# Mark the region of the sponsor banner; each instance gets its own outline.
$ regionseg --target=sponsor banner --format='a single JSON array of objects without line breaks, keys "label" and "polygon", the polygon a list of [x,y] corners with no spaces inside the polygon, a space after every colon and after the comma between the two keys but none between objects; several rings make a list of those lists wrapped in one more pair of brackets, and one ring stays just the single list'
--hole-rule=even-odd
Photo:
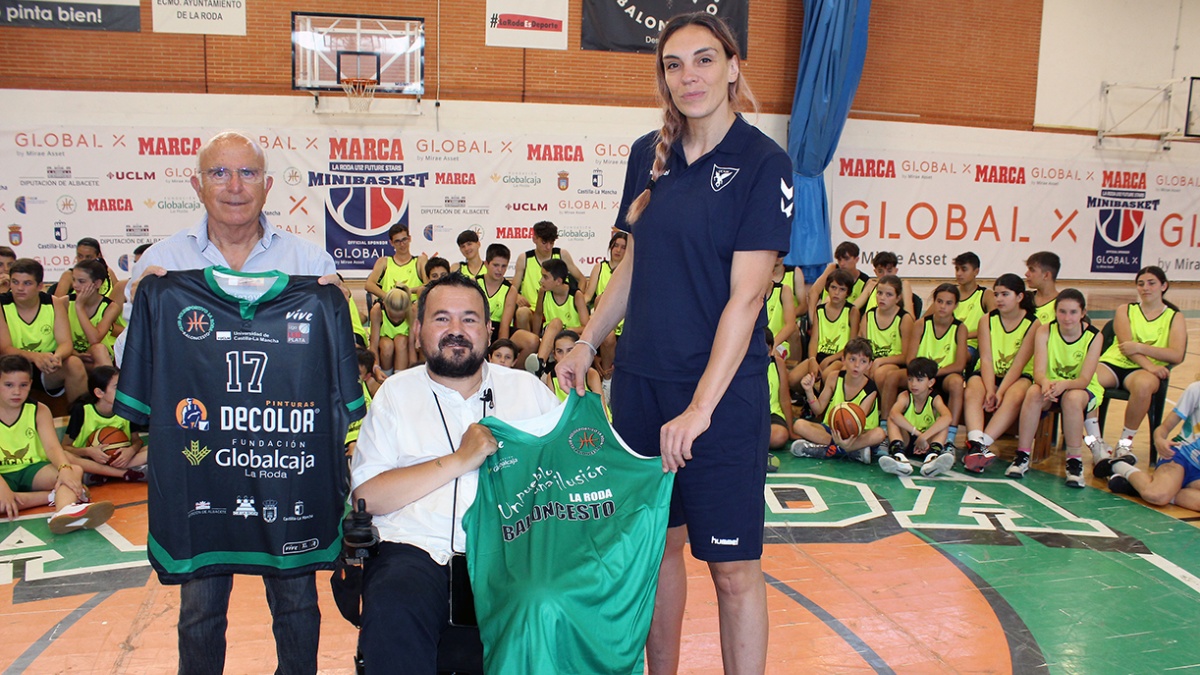
[{"label": "sponsor banner", "polygon": [[[455,240],[462,230],[475,230],[483,244],[504,243],[512,252],[512,260],[531,248],[532,224],[547,219],[559,227],[558,245],[569,252],[585,274],[603,257],[620,202],[629,138],[500,136],[380,133],[376,128],[247,129],[267,155],[271,187],[263,210],[272,224],[326,248],[346,277],[364,278],[378,257],[392,253],[386,232],[397,223],[409,225],[414,253],[445,257],[453,263],[462,259]],[[119,274],[129,271],[133,249],[195,225],[205,213],[191,182],[196,174],[197,150],[218,128],[45,127],[0,130],[0,223],[18,256],[39,259],[52,280],[73,264],[75,242],[86,235],[99,239],[105,258]]]},{"label": "sponsor banner", "polygon": [[153,31],[164,33],[209,34],[216,35],[235,35],[244,36],[246,32],[246,0],[151,0],[153,11]]},{"label": "sponsor banner", "polygon": [[586,50],[614,51],[652,53],[656,50],[660,32],[669,19],[679,14],[697,11],[706,11],[725,20],[737,40],[741,57],[747,58],[748,26],[748,0],[705,0],[689,3],[672,0],[644,0],[634,3],[627,0],[583,0],[581,47]]},{"label": "sponsor banner", "polygon": [[567,0],[488,0],[486,11],[486,46],[498,47],[533,48],[567,50],[568,14]]},{"label": "sponsor banner", "polygon": [[13,26],[47,28],[134,32],[140,32],[140,13],[139,0],[88,0],[84,2],[73,2],[49,0],[0,0],[0,26]]},{"label": "sponsor banner", "polygon": [[833,242],[851,241],[859,245],[865,263],[879,250],[895,251],[901,261],[900,274],[915,277],[949,277],[952,273],[952,258],[967,250],[981,256],[983,277],[994,277],[1006,272],[1024,273],[1024,260],[1034,252],[1046,250],[1060,254],[1063,279],[1124,278],[1146,265],[1160,265],[1172,280],[1200,280],[1200,166],[1141,161],[1007,158],[931,152],[876,151],[842,147],[826,172]]}]

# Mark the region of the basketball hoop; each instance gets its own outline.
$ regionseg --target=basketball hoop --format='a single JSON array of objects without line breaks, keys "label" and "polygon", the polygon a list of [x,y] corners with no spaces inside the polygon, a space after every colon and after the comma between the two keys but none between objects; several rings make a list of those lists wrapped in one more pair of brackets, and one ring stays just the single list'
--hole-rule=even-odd
[{"label": "basketball hoop", "polygon": [[347,96],[349,108],[352,112],[367,112],[371,106],[378,81],[371,78],[344,78],[340,82]]}]

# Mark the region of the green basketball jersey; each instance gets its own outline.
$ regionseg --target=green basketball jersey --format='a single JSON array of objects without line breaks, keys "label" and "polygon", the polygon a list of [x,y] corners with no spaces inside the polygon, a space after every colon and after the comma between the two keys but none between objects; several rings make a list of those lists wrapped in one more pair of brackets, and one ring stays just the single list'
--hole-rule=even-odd
[{"label": "green basketball jersey", "polygon": [[[1046,303],[1035,308],[1035,314],[1038,321],[1043,325],[1047,325],[1051,322],[1056,320],[1056,298]],[[1028,294],[1033,291],[1027,291]]]},{"label": "green basketball jersey", "polygon": [[83,447],[89,444],[90,436],[103,428],[114,427],[124,432],[127,438],[133,438],[130,421],[114,412],[111,416],[104,416],[97,411],[94,404],[85,404],[82,408],[82,422],[78,433],[73,436],[76,447]]},{"label": "green basketball jersey", "polygon": [[[995,376],[1002,378],[1006,375],[1020,350],[1031,326],[1036,317],[1032,315],[1025,316],[1011,332],[1004,328],[1002,316],[999,310],[993,310],[989,315],[989,334],[991,342],[991,346],[993,369]],[[1034,366],[1034,358],[1029,358],[1022,372],[1032,379]]]},{"label": "green basketball jersey", "polygon": [[[843,370],[838,374],[833,394],[826,408],[823,421],[826,426],[832,426],[831,420],[833,409],[844,402],[850,402],[860,406],[870,393],[877,393],[876,385],[873,380],[868,377],[866,383],[858,393],[852,398],[846,398],[845,379],[847,372]],[[864,432],[879,427],[879,397],[876,396],[870,409],[862,411],[866,414],[866,421],[862,428]]]},{"label": "green basketball jersey", "polygon": [[[954,313],[955,318],[962,322],[969,332],[976,329],[980,320],[985,314],[983,300],[985,289],[979,285],[972,294],[961,301],[956,307]],[[978,338],[968,338],[967,345],[978,349]]]},{"label": "green basketball jersey", "polygon": [[[1171,327],[1177,312],[1170,307],[1164,307],[1163,311],[1153,321],[1147,320],[1139,304],[1130,303],[1127,310],[1133,341],[1155,347],[1164,348],[1168,347]],[[1120,368],[1131,369],[1140,367],[1121,352],[1119,342],[1115,338],[1112,343],[1102,355],[1100,361]],[[1155,365],[1164,366],[1167,362],[1148,357]]]},{"label": "green basketball jersey", "polygon": [[833,320],[829,319],[827,313],[827,305],[823,304],[818,307],[816,311],[819,343],[817,350],[819,354],[833,354],[842,350],[851,338],[850,321],[850,305],[846,304]]},{"label": "green basketball jersey", "polygon": [[873,349],[873,355],[875,359],[901,355],[903,351],[903,341],[900,329],[905,312],[902,308],[885,328],[878,325],[877,308],[868,310],[865,318],[867,329],[866,336]]},{"label": "green basketball jersey", "polygon": [[564,327],[582,326],[582,322],[579,312],[575,304],[575,298],[573,293],[569,293],[561,305],[557,303],[551,292],[546,292],[543,297],[543,303],[541,308],[546,324],[557,318],[561,320]]},{"label": "green basketball jersey", "polygon": [[39,292],[39,310],[31,322],[27,322],[20,317],[19,310],[10,292],[0,295],[0,306],[3,310],[10,335],[12,346],[23,351],[53,353],[57,348],[57,342],[54,334],[55,314],[52,297],[46,292]]},{"label": "green basketball jersey", "polygon": [[[536,256],[536,249],[531,249],[525,253],[525,270],[519,291],[527,300],[531,306],[535,306],[541,286],[542,267]],[[561,259],[561,250],[557,247],[553,247],[550,259]]]},{"label": "green basketball jersey", "polygon": [[502,281],[494,294],[488,294],[485,276],[480,276],[475,278],[488,300],[489,312],[489,320],[495,323],[499,323],[503,318],[504,308],[509,292],[511,292],[512,286],[510,282],[506,280]]},{"label": "green basketball jersey", "polygon": [[932,394],[926,397],[924,408],[919,410],[916,408],[915,397],[910,392],[908,405],[906,408],[903,415],[906,420],[916,428],[918,432],[923,433],[933,425],[937,418],[936,408],[932,404],[936,395]]},{"label": "green basketball jersey", "polygon": [[778,336],[783,327],[784,313],[782,295],[784,288],[782,282],[774,282],[770,293],[765,300],[765,305],[767,316],[767,326],[770,330],[773,336]]},{"label": "green basketball jersey", "polygon": [[397,286],[403,284],[411,290],[415,289],[422,284],[418,270],[419,259],[414,255],[408,262],[402,264],[396,263],[394,257],[389,256],[378,284],[385,293]]},{"label": "green basketball jersey", "polygon": [[544,673],[632,674],[642,672],[642,652],[651,621],[659,566],[665,544],[669,502],[675,474],[662,472],[660,459],[636,456],[613,431],[605,417],[599,396],[590,392],[583,397],[571,395],[564,405],[538,418],[512,425],[490,417],[482,421],[494,434],[500,448],[480,467],[477,499],[464,515],[469,570],[484,649],[484,667],[489,675]]},{"label": "green basketball jersey", "polygon": [[925,324],[924,329],[917,351],[917,356],[929,358],[936,362],[939,368],[943,368],[953,364],[957,357],[957,331],[963,329],[963,324],[956,318],[940,338],[936,333],[937,329],[932,316],[924,318]]},{"label": "green basketball jersey", "polygon": [[[72,292],[68,297],[68,318],[72,336],[73,347],[76,352],[83,353],[87,352],[91,345],[86,336],[81,326],[76,309],[76,295]],[[102,297],[100,302],[93,314],[88,319],[92,326],[98,326],[111,300],[106,297]],[[102,338],[101,342],[109,347],[110,355],[116,339],[109,330]]]},{"label": "green basketball jersey", "polygon": [[780,380],[779,373],[773,358],[769,358],[767,370],[770,405],[770,413],[786,419],[780,400],[779,392],[780,388]]},{"label": "green basketball jersey", "polygon": [[[1061,335],[1058,322],[1054,321],[1049,324],[1049,332],[1047,344],[1047,375],[1050,380],[1072,380],[1078,378],[1082,370],[1082,366],[1092,341],[1099,338],[1099,331],[1092,325],[1086,326],[1079,337],[1069,343]],[[1103,388],[1099,385],[1097,377],[1094,373],[1086,388],[1095,396],[1097,406],[1103,399]]]},{"label": "green basketball jersey", "polygon": [[36,419],[37,403],[27,402],[23,405],[20,415],[14,424],[10,426],[0,422],[0,474],[15,472],[35,463],[48,461],[36,427]]}]

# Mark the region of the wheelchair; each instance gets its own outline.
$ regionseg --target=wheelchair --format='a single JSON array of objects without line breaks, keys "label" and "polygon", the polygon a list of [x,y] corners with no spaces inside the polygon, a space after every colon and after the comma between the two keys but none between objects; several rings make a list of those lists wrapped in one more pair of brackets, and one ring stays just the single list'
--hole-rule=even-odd
[{"label": "wheelchair", "polygon": [[[366,512],[364,500],[359,499],[355,509],[343,520],[343,547],[332,576],[331,583],[334,599],[342,616],[357,628],[361,628],[361,615],[364,568],[370,558],[378,556],[380,540],[378,530],[372,523],[372,516]],[[439,640],[437,668],[439,675],[483,675],[482,654],[478,627],[448,625]],[[356,675],[365,675],[366,669],[361,650],[355,650],[354,662]]]}]

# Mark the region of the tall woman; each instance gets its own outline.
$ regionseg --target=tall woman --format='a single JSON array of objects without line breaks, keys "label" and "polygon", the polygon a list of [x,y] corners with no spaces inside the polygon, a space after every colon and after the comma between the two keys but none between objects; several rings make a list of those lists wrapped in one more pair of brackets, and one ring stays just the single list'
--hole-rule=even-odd
[{"label": "tall woman", "polygon": [[1163,298],[1169,286],[1165,272],[1159,266],[1148,266],[1137,272],[1136,281],[1139,302],[1124,304],[1116,310],[1113,321],[1114,340],[1101,357],[1095,376],[1103,388],[1122,388],[1130,393],[1124,416],[1124,427],[1114,452],[1100,439],[1101,433],[1095,414],[1085,421],[1087,437],[1085,441],[1093,451],[1093,475],[1103,478],[1112,475],[1112,461],[1136,462],[1132,450],[1134,435],[1148,411],[1151,400],[1163,381],[1169,378],[1169,368],[1183,361],[1187,346],[1187,329],[1177,307]]},{"label": "tall woman", "polygon": [[[656,59],[658,91],[665,117],[662,128],[637,140],[632,147],[617,227],[631,233],[624,262],[616,269],[600,304],[572,353],[558,367],[563,386],[584,390],[584,375],[600,340],[624,317],[626,322],[617,350],[612,397],[614,426],[630,446],[646,454],[661,453],[664,470],[677,472],[647,654],[650,673],[668,673],[677,670],[686,588],[683,548],[690,535],[692,555],[708,563],[718,597],[723,665],[726,673],[763,673],[768,629],[765,587],[760,564],[764,518],[763,492],[769,435],[767,347],[761,337],[766,321],[763,305],[776,255],[787,249],[792,198],[790,159],[777,145],[735,113],[738,103],[753,100],[741,73],[736,44],[726,24],[706,13],[694,13],[673,18],[661,33]],[[663,339],[663,327],[669,327],[671,339]]]}]

